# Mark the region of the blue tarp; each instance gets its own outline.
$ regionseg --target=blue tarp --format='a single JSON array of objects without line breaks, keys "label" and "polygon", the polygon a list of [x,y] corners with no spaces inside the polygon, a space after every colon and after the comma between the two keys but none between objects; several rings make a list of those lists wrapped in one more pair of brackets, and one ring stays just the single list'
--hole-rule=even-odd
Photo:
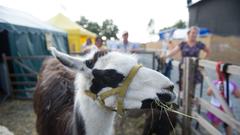
[{"label": "blue tarp", "polygon": [[200,28],[199,35],[202,36],[206,36],[210,34],[210,33],[209,29],[205,28]]},{"label": "blue tarp", "polygon": [[[159,32],[159,39],[162,40],[177,39],[182,39],[186,38],[188,29],[180,29],[173,28],[165,30]],[[210,34],[209,30],[206,28],[199,28],[200,32],[199,30],[199,34],[200,38],[202,36],[206,36]]]},{"label": "blue tarp", "polygon": [[164,30],[159,32],[160,41],[161,40],[168,39],[172,38],[173,35],[175,30],[177,30],[175,28],[171,28],[171,29]]}]

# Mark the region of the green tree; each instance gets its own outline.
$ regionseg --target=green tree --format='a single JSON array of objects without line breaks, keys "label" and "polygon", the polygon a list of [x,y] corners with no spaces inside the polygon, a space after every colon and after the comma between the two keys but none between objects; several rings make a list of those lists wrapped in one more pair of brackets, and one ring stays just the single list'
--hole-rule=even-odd
[{"label": "green tree", "polygon": [[80,21],[77,21],[77,23],[85,28],[90,31],[97,34],[97,35],[104,36],[108,39],[112,38],[112,37],[116,39],[117,39],[117,34],[119,30],[117,26],[113,23],[113,20],[109,19],[105,19],[107,20],[103,21],[102,26],[95,22],[93,22],[87,19],[86,17],[82,16],[80,19]]},{"label": "green tree", "polygon": [[101,30],[101,34],[102,36],[106,36],[107,39],[110,39],[112,37],[116,39],[117,39],[117,35],[115,34],[117,34],[119,30],[117,26],[113,23],[113,20],[109,19],[105,19],[107,20],[103,21]]},{"label": "green tree", "polygon": [[186,22],[185,22],[181,20],[179,20],[179,21],[175,23],[172,27],[181,28],[186,28]]},{"label": "green tree", "polygon": [[86,29],[94,33],[99,34],[101,31],[101,26],[99,26],[99,24],[95,22],[89,22],[86,27]]},{"label": "green tree", "polygon": [[87,26],[89,22],[90,21],[83,16],[81,16],[80,19],[80,21],[75,22],[84,27],[88,27]]},{"label": "green tree", "polygon": [[159,30],[161,31],[172,28],[186,28],[187,25],[185,24],[187,23],[181,20],[179,20],[179,21],[174,24],[174,25],[167,27],[165,27]]}]

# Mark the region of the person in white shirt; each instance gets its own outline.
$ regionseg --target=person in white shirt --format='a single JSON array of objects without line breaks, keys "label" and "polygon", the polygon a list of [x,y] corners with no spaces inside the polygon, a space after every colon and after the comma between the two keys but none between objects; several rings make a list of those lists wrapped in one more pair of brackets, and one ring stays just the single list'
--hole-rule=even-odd
[{"label": "person in white shirt", "polygon": [[119,44],[115,44],[117,45],[111,47],[111,48],[108,49],[112,51],[117,51],[127,53],[133,53],[140,50],[140,48],[139,44],[129,42],[128,37],[129,35],[127,31],[124,31],[122,35],[123,40]]},{"label": "person in white shirt", "polygon": [[81,50],[85,50],[83,49],[87,48],[92,45],[91,37],[90,39],[89,37],[83,45],[82,44]]}]

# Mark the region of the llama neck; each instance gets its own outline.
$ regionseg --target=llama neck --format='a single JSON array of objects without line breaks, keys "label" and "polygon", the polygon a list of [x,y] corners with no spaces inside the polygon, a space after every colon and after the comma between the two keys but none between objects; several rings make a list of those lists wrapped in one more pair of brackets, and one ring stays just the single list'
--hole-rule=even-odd
[{"label": "llama neck", "polygon": [[[98,104],[88,97],[84,95],[80,95],[82,96],[76,97],[76,101],[77,100],[75,105],[79,107],[74,107],[79,109],[76,110],[76,113],[81,113],[84,123],[85,127],[86,135],[112,135],[114,131],[113,129],[115,114],[114,112],[110,112],[104,108],[98,105]],[[78,94],[80,94],[79,92]],[[84,94],[83,92],[82,94]]]},{"label": "llama neck", "polygon": [[94,101],[92,99],[85,95],[84,91],[85,89],[83,88],[79,88],[76,93],[74,109],[75,109],[75,113],[80,113],[84,122],[85,129],[86,135],[113,135],[114,133],[114,124],[115,112],[110,112],[112,111],[107,110],[101,106],[100,106]]}]

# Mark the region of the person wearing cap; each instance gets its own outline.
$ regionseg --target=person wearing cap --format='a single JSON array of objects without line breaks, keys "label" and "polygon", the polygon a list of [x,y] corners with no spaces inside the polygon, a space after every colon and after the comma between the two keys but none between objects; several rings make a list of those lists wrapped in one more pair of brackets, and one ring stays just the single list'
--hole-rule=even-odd
[{"label": "person wearing cap", "polygon": [[112,51],[117,51],[127,53],[132,53],[140,50],[140,49],[139,45],[131,42],[129,42],[128,37],[129,35],[127,31],[124,31],[122,34],[122,38],[123,40],[118,44],[117,44],[115,48],[111,48]]},{"label": "person wearing cap", "polygon": [[99,35],[97,38],[96,36],[95,43],[95,44],[87,46],[87,47],[82,50],[83,53],[95,52],[105,50],[107,50],[107,47],[103,45],[103,41],[101,37]]}]

